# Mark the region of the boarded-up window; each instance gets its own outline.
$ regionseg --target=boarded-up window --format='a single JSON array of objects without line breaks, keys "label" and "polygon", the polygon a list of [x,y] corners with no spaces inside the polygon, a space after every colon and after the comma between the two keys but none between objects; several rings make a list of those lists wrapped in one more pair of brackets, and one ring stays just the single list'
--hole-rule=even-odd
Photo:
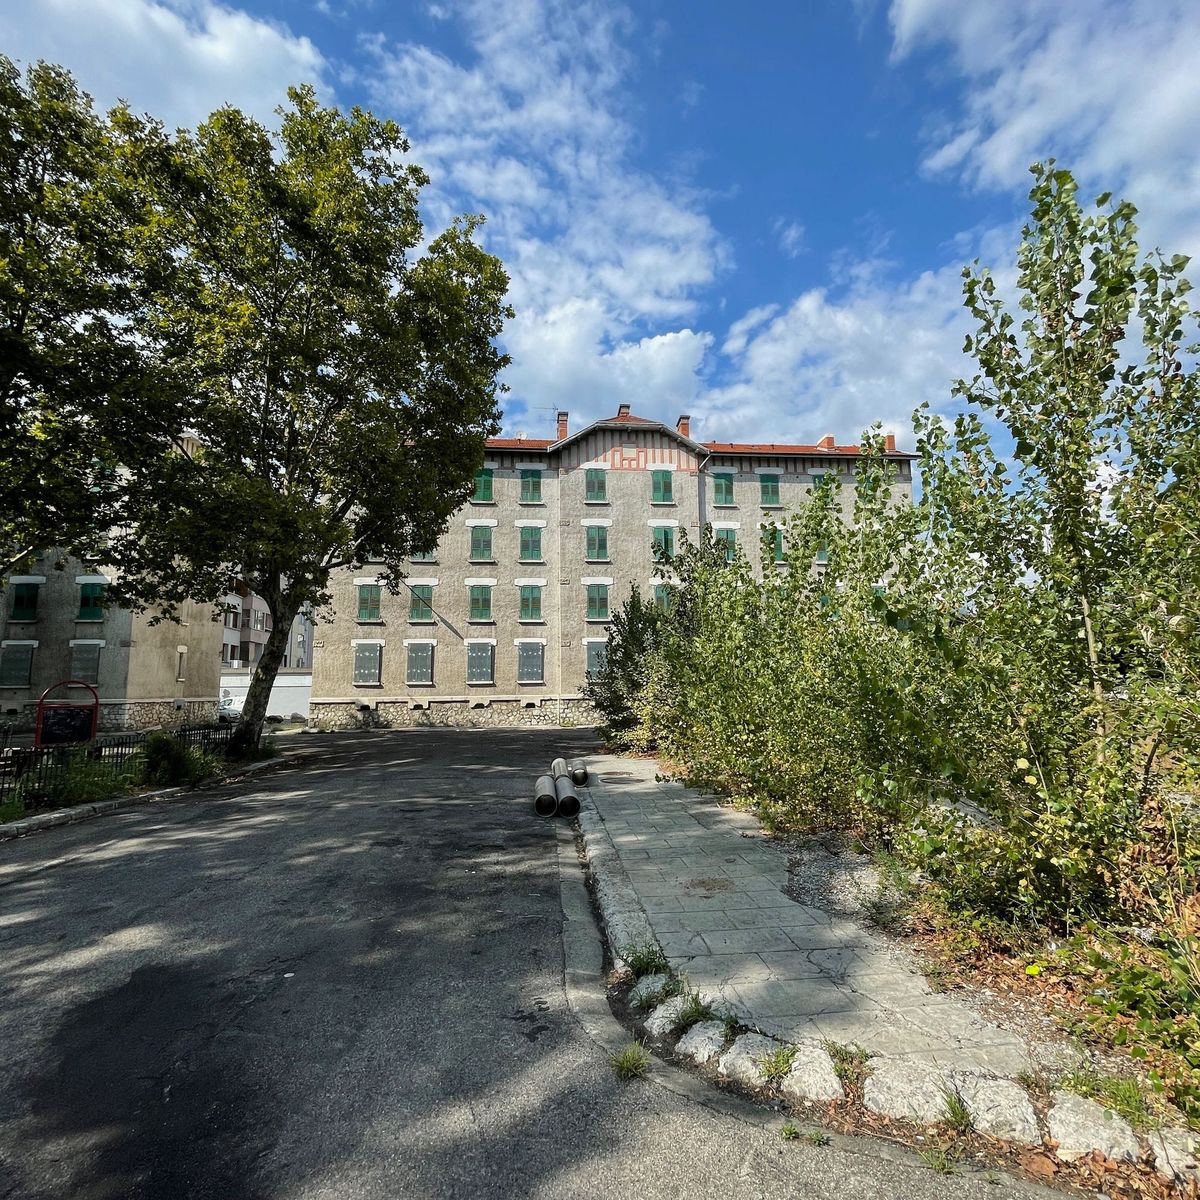
[{"label": "boarded-up window", "polygon": [[494,680],[494,648],[491,644],[470,643],[467,648],[467,683],[472,684],[491,684]]},{"label": "boarded-up window", "polygon": [[0,687],[28,687],[31,679],[31,670],[34,646],[30,645],[9,645],[0,648]]},{"label": "boarded-up window", "polygon": [[382,645],[375,643],[361,643],[354,646],[354,662],[353,683],[358,684],[377,684],[381,681]]},{"label": "boarded-up window", "polygon": [[94,684],[99,682],[99,665],[101,646],[95,643],[89,644],[78,644],[71,647],[70,678]]},{"label": "boarded-up window", "polygon": [[408,684],[433,684],[433,657],[435,647],[430,643],[412,643],[407,648],[407,666],[406,679]]},{"label": "boarded-up window", "polygon": [[518,648],[518,681],[524,683],[542,683],[544,678],[544,646],[539,643],[519,643]]}]

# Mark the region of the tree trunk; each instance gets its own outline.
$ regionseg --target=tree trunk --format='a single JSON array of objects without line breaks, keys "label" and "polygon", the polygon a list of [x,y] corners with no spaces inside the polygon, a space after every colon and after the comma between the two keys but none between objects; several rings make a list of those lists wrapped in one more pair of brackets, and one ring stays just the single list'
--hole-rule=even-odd
[{"label": "tree trunk", "polygon": [[231,758],[249,758],[258,748],[273,685],[288,645],[292,623],[300,607],[285,599],[276,604],[268,603],[272,613],[272,629],[258,661],[244,703],[241,719],[231,738],[229,753]]}]

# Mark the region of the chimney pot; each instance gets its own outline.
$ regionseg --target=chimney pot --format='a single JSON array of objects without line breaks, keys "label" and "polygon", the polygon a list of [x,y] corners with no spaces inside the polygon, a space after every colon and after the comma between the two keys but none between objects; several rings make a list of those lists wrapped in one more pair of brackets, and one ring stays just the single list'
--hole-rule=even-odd
[{"label": "chimney pot", "polygon": [[626,403],[621,403],[618,408],[617,417],[628,417],[630,414],[630,404]]},{"label": "chimney pot", "polygon": [[678,419],[676,428],[678,433],[684,437],[690,437],[690,415],[680,415]]},{"label": "chimney pot", "polygon": [[568,423],[569,413],[566,411],[557,411],[557,440],[564,440],[568,435]]},{"label": "chimney pot", "polygon": [[895,434],[887,434],[885,437],[885,450],[890,453],[896,452],[896,438]]},{"label": "chimney pot", "polygon": [[834,435],[830,434],[826,434],[817,443],[820,448],[829,449],[833,449],[835,445]]}]

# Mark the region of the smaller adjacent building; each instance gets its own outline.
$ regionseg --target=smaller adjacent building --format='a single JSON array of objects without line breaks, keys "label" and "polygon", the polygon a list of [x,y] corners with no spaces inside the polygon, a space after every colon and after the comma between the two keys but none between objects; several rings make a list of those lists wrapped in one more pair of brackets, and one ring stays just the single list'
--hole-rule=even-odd
[{"label": "smaller adjacent building", "polygon": [[[138,614],[104,602],[115,570],[68,559],[60,569],[58,554],[43,555],[29,573],[11,576],[0,594],[0,721],[24,730],[33,728],[37,700],[48,687],[72,679],[95,685],[101,702],[100,728],[108,730],[165,726],[214,720],[218,696],[223,629],[210,604],[187,602],[181,609],[179,622],[152,623],[153,613]],[[56,692],[58,699],[73,691],[90,695],[84,687]]]}]

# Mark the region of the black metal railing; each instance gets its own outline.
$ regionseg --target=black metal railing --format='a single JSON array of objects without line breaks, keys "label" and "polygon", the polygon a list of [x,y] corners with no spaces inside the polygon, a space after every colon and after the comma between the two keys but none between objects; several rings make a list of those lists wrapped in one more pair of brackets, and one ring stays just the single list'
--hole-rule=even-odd
[{"label": "black metal railing", "polygon": [[187,726],[171,729],[108,735],[88,744],[60,747],[9,746],[6,731],[0,728],[0,811],[13,820],[15,806],[17,814],[91,802],[116,792],[124,782],[133,787],[142,784],[141,758],[146,742],[154,733],[167,733],[190,748],[226,757],[233,727],[229,725]]}]

